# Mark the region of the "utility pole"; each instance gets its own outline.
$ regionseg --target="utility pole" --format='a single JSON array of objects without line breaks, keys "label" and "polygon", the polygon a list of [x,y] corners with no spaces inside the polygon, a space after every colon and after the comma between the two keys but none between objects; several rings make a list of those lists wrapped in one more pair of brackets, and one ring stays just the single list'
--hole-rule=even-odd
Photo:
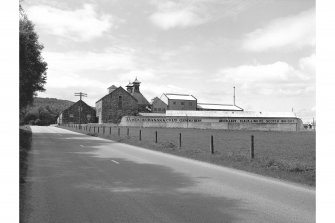
[{"label": "utility pole", "polygon": [[86,93],[78,92],[80,93],[76,93],[73,95],[78,96],[80,97],[80,101],[79,104],[80,102],[79,107],[79,124],[81,124],[81,109],[82,111],[81,105],[82,97],[87,97],[87,94]]},{"label": "utility pole", "polygon": [[234,104],[235,106],[235,86],[233,87],[234,91],[234,95],[233,98]]}]

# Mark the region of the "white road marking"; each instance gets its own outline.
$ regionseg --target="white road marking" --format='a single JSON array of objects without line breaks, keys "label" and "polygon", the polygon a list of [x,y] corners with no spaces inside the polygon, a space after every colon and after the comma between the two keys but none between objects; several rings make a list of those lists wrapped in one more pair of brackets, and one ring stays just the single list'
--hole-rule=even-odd
[{"label": "white road marking", "polygon": [[121,164],[120,163],[114,160],[110,160],[113,162],[117,164]]},{"label": "white road marking", "polygon": [[79,146],[84,148],[86,146],[81,145]]}]

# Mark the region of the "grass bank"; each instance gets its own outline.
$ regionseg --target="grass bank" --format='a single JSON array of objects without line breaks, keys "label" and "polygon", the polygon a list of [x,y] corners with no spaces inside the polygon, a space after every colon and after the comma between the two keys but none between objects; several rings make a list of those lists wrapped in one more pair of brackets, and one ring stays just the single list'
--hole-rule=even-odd
[{"label": "grass bank", "polygon": [[[191,129],[136,128],[129,128],[129,137],[127,128],[123,127],[120,128],[120,137],[117,127],[104,127],[96,128],[91,127],[91,129],[78,129],[68,128],[68,129],[125,143],[194,159],[234,168],[272,177],[308,185],[315,186],[315,132],[278,132],[246,131],[209,130]],[[254,135],[254,141],[255,155],[254,159],[250,159],[251,135]],[[211,153],[210,144],[210,137],[213,136],[214,148],[214,154]],[[182,137],[182,144],[179,148],[179,133]],[[157,144],[155,133],[157,130]],[[141,129],[141,142],[139,139]]]},{"label": "grass bank", "polygon": [[22,214],[24,209],[25,191],[25,181],[27,173],[28,167],[28,155],[31,148],[32,134],[31,130],[29,126],[21,126],[19,130],[19,184],[20,182],[19,190],[19,194],[20,200],[19,204],[20,212],[20,219]]}]

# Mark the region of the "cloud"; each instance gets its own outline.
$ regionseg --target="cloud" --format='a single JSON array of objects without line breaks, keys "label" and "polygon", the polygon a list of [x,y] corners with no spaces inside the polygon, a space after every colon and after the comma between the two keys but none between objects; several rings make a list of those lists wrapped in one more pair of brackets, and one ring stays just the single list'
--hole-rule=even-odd
[{"label": "cloud", "polygon": [[60,52],[56,52],[48,51],[43,53],[43,56],[49,65],[49,69],[61,70],[69,72],[79,72],[87,70],[95,70],[106,71],[118,69],[132,68],[135,64],[134,59],[133,50],[129,48],[124,48],[109,48],[104,51],[99,53],[95,52],[86,51],[84,52],[80,51]]},{"label": "cloud", "polygon": [[308,57],[302,58],[299,61],[299,69],[308,74],[315,75],[315,71],[316,55],[314,54]]},{"label": "cloud", "polygon": [[275,50],[280,50],[284,48],[289,49],[299,49],[308,46],[315,46],[315,10],[311,9],[294,16],[291,16],[277,19],[271,22],[264,27],[247,34],[242,44],[242,48],[249,51],[265,51],[274,49]]},{"label": "cloud", "polygon": [[260,0],[194,0],[182,0],[174,1],[176,0],[164,1],[156,1],[152,0],[151,4],[155,6],[156,8],[155,12],[151,14],[150,19],[153,24],[160,28],[164,30],[168,30],[174,28],[183,28],[195,26],[203,24],[209,21],[219,19],[223,17],[235,16],[240,13],[244,11],[252,5],[257,4]]},{"label": "cloud", "polygon": [[165,30],[172,28],[179,27],[186,27],[198,25],[204,22],[204,21],[203,17],[202,19],[199,14],[197,14],[195,6],[183,6],[182,4],[178,4],[174,2],[169,1],[159,5],[159,7],[158,11],[154,13],[150,16],[150,20],[156,25],[161,28]]},{"label": "cloud", "polygon": [[[265,64],[243,65],[235,67],[230,67],[222,69],[217,73],[215,81],[226,83],[227,82],[240,86],[245,92],[250,94],[291,96],[296,95],[311,93],[315,92],[314,73],[309,73],[312,71],[311,66],[313,59],[313,55],[309,57],[303,58],[299,61],[298,68],[295,68],[287,63],[280,61],[270,64]],[[308,68],[308,72],[304,71]]]},{"label": "cloud", "polygon": [[92,40],[101,36],[113,26],[112,21],[112,16],[108,15],[98,15],[93,6],[89,4],[84,4],[81,9],[71,10],[64,10],[44,5],[40,5],[32,6],[28,8],[27,13],[29,17],[37,26],[42,28],[46,32],[50,34],[67,38],[75,41],[79,41],[83,42]]},{"label": "cloud", "polygon": [[236,82],[285,82],[292,81],[292,79],[304,79],[308,78],[299,71],[295,69],[287,63],[279,61],[272,64],[268,64],[264,65],[260,64],[254,65],[243,65],[236,67],[222,69],[219,74],[226,78],[227,78]]}]

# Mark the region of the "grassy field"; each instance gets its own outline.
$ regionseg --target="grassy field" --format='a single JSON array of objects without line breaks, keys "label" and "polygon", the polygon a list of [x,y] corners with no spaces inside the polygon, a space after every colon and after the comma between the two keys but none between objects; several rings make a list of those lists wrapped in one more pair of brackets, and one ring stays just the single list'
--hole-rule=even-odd
[{"label": "grassy field", "polygon": [[[313,186],[315,186],[315,132],[279,132],[245,131],[210,130],[190,129],[174,129],[152,128],[142,128],[142,140],[139,142],[139,132],[140,128],[129,128],[129,138],[127,135],[127,128],[120,127],[120,136],[118,136],[118,127],[105,127],[105,132],[103,135],[103,127],[95,128],[95,134],[92,126],[90,132],[83,130],[76,130],[76,131],[111,139],[125,143],[135,145],[154,150],[160,151],[225,166],[248,171],[264,175]],[[254,135],[255,158],[251,160],[250,155],[251,139],[251,135]],[[214,154],[211,154],[210,145],[210,138],[212,134],[214,138]],[[182,145],[179,149],[179,134],[182,133]],[[155,131],[157,131],[158,143],[155,143]]]}]

